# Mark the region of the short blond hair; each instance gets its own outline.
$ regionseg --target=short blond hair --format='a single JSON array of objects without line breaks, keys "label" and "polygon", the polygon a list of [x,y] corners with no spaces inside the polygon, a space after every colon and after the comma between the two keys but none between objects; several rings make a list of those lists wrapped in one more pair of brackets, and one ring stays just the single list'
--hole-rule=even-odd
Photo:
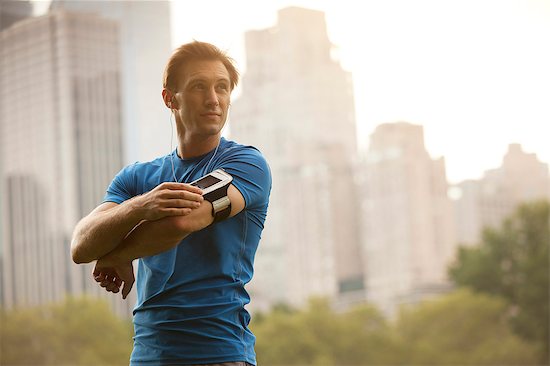
[{"label": "short blond hair", "polygon": [[231,91],[237,85],[239,78],[239,73],[234,64],[234,60],[214,45],[204,42],[194,41],[189,43],[184,44],[175,50],[166,65],[163,77],[163,87],[171,91],[176,91],[177,87],[177,77],[183,65],[192,61],[200,60],[209,61],[221,61],[226,68],[229,74]]}]

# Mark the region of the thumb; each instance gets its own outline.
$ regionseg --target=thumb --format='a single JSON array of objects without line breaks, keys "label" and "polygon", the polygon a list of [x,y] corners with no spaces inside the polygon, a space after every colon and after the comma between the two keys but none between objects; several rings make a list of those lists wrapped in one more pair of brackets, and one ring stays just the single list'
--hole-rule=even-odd
[{"label": "thumb", "polygon": [[133,271],[133,267],[131,264],[128,270],[128,273],[125,274],[124,282],[122,290],[122,296],[125,300],[127,296],[130,292],[132,288],[135,281],[135,279]]}]

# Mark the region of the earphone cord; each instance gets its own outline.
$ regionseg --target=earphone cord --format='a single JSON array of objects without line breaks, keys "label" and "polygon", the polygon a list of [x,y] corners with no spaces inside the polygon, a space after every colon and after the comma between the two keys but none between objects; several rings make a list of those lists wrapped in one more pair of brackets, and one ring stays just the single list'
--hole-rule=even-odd
[{"label": "earphone cord", "polygon": [[171,130],[170,149],[170,156],[172,172],[173,178],[175,183],[176,182],[177,184],[178,181],[175,174],[175,170],[173,156],[174,155],[173,150],[173,137],[174,133],[172,123],[172,111],[170,111],[169,120]]}]

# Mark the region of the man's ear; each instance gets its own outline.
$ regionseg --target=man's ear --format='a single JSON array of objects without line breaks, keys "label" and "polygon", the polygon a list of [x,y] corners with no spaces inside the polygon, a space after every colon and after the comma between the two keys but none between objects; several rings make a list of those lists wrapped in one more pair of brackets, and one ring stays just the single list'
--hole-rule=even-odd
[{"label": "man's ear", "polygon": [[165,104],[167,108],[172,109],[177,109],[177,102],[176,102],[174,94],[169,90],[165,88],[162,91],[162,96]]}]

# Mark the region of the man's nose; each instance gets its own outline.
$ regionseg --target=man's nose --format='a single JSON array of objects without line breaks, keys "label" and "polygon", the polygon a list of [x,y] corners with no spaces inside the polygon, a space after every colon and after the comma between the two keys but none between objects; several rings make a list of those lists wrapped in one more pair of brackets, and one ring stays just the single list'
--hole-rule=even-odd
[{"label": "man's nose", "polygon": [[206,105],[210,107],[219,105],[219,99],[217,94],[215,88],[209,88],[207,92],[206,99],[205,101]]}]

